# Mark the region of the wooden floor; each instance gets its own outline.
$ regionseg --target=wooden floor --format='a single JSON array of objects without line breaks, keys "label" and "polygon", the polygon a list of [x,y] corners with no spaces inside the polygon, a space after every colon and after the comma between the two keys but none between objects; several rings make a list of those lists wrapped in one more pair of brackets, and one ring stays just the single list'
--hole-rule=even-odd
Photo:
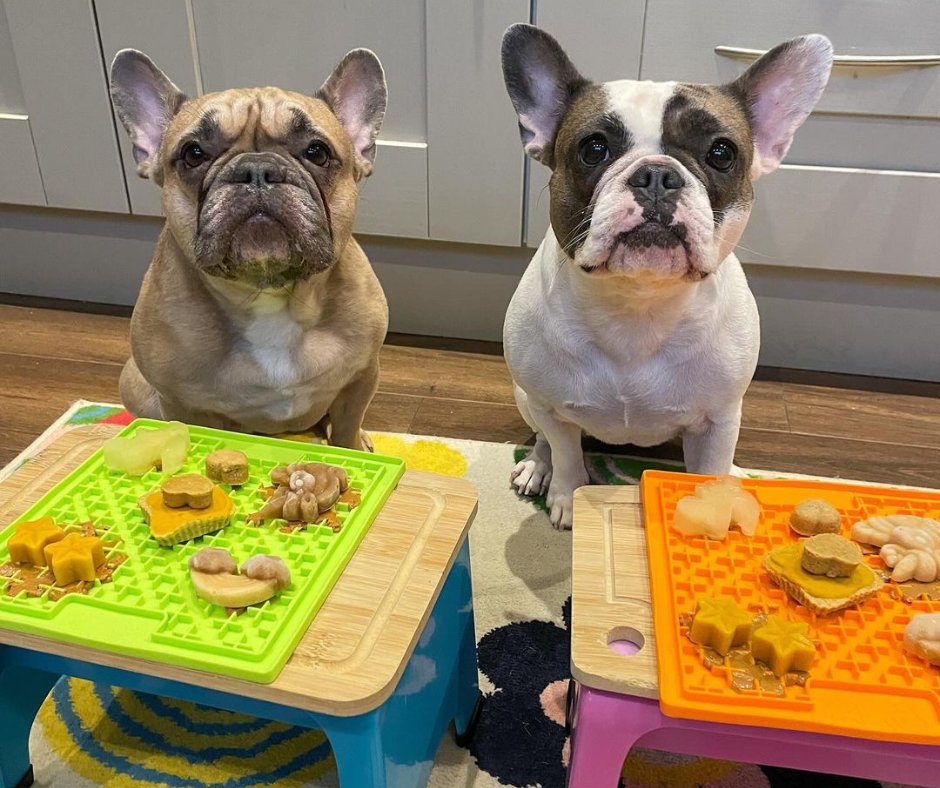
[{"label": "wooden floor", "polygon": [[[809,376],[829,385],[807,385],[807,374],[761,373],[776,380],[755,380],[747,395],[736,461],[743,466],[940,487],[940,385],[903,383],[832,376]],[[0,304],[0,467],[27,445],[76,398],[118,402],[117,380],[128,351],[127,318]],[[481,343],[446,343],[471,350],[441,349],[442,341],[393,336],[382,352],[382,374],[379,392],[366,418],[367,429],[456,437],[501,442],[527,442],[533,437],[514,406],[511,383],[503,359]],[[667,447],[661,451],[674,454],[677,447]]]}]

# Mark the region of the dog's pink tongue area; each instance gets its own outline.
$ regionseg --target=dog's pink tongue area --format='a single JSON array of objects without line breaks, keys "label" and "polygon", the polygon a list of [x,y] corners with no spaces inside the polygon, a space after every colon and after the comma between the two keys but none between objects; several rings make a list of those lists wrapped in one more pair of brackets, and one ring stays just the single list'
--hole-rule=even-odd
[{"label": "dog's pink tongue area", "polygon": [[235,230],[232,239],[232,248],[235,259],[244,262],[267,260],[287,260],[290,256],[290,240],[282,225],[274,220],[264,215],[259,215],[249,219]]}]

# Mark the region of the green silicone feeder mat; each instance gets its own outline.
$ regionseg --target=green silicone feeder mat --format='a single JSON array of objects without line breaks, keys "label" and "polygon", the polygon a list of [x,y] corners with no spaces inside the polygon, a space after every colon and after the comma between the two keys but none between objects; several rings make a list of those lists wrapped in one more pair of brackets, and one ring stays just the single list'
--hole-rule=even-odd
[{"label": "green silicone feeder mat", "polygon": [[[61,526],[91,521],[105,541],[118,543],[106,553],[120,552],[126,556],[108,583],[96,582],[87,594],[70,593],[53,602],[47,593],[37,597],[0,593],[0,626],[104,650],[261,682],[271,682],[283,667],[405,470],[402,459],[313,444],[190,427],[191,446],[185,466],[175,473],[203,472],[206,454],[225,447],[243,451],[249,458],[250,478],[241,489],[220,485],[231,496],[236,509],[230,525],[223,530],[173,547],[160,547],[152,537],[136,501],[159,486],[164,475],[155,469],[138,478],[107,469],[100,448],[12,524],[0,531],[0,562],[9,561],[7,543],[17,523],[49,515]],[[270,472],[275,466],[297,462],[322,462],[342,466],[348,473],[351,488],[361,495],[361,503],[352,510],[340,502],[335,509],[343,528],[335,534],[329,526],[313,525],[292,533],[281,532],[282,520],[249,525],[245,517],[262,506],[264,498],[259,488],[270,484]],[[270,601],[235,614],[201,600],[193,591],[188,569],[188,558],[206,545],[228,549],[239,565],[256,553],[280,555],[291,569],[292,585]],[[162,422],[138,419],[119,433],[126,436],[140,429],[163,426]]]}]

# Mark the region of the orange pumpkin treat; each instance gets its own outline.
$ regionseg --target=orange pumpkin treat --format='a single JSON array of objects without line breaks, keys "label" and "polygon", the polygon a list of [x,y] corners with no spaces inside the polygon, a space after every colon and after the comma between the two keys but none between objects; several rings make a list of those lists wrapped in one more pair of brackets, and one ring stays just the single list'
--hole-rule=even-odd
[{"label": "orange pumpkin treat", "polygon": [[64,538],[65,534],[64,530],[54,522],[51,517],[46,516],[37,520],[20,523],[8,541],[10,560],[14,562],[31,564],[35,566],[46,566],[46,561],[44,551],[47,546]]},{"label": "orange pumpkin treat", "polygon": [[100,538],[93,536],[88,536],[77,533],[69,533],[60,540],[46,546],[44,550],[45,558],[53,574],[57,585],[63,586],[76,581],[94,581],[96,577],[96,569],[107,561]]},{"label": "orange pumpkin treat", "polygon": [[216,485],[212,485],[211,498],[207,507],[198,509],[188,505],[176,507],[168,506],[164,498],[164,491],[159,488],[138,500],[152,535],[161,546],[169,546],[220,530],[229,524],[235,507],[228,495]]}]

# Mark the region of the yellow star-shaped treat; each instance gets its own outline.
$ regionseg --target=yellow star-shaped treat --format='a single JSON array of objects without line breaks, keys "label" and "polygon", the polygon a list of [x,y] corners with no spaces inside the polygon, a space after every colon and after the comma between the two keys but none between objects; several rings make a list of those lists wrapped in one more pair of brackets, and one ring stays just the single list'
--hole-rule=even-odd
[{"label": "yellow star-shaped treat", "polygon": [[96,568],[105,562],[105,556],[101,541],[98,537],[86,536],[76,533],[69,533],[61,540],[45,547],[45,558],[51,569],[57,585],[63,586],[78,580],[93,581],[96,577]]},{"label": "yellow star-shaped treat", "polygon": [[809,625],[802,622],[790,622],[778,616],[769,615],[765,624],[754,631],[751,642],[751,648],[754,658],[768,665],[777,677],[791,671],[805,671],[809,669],[815,657],[816,647],[809,637]]},{"label": "yellow star-shaped treat", "polygon": [[36,566],[46,566],[44,551],[47,546],[65,538],[65,532],[48,515],[37,520],[22,522],[17,526],[15,531],[8,541],[8,546],[11,562],[26,563]]},{"label": "yellow star-shaped treat", "polygon": [[724,597],[698,599],[690,630],[690,640],[700,645],[711,648],[723,655],[727,654],[732,648],[746,643],[751,631],[752,617],[739,607],[732,598]]}]

